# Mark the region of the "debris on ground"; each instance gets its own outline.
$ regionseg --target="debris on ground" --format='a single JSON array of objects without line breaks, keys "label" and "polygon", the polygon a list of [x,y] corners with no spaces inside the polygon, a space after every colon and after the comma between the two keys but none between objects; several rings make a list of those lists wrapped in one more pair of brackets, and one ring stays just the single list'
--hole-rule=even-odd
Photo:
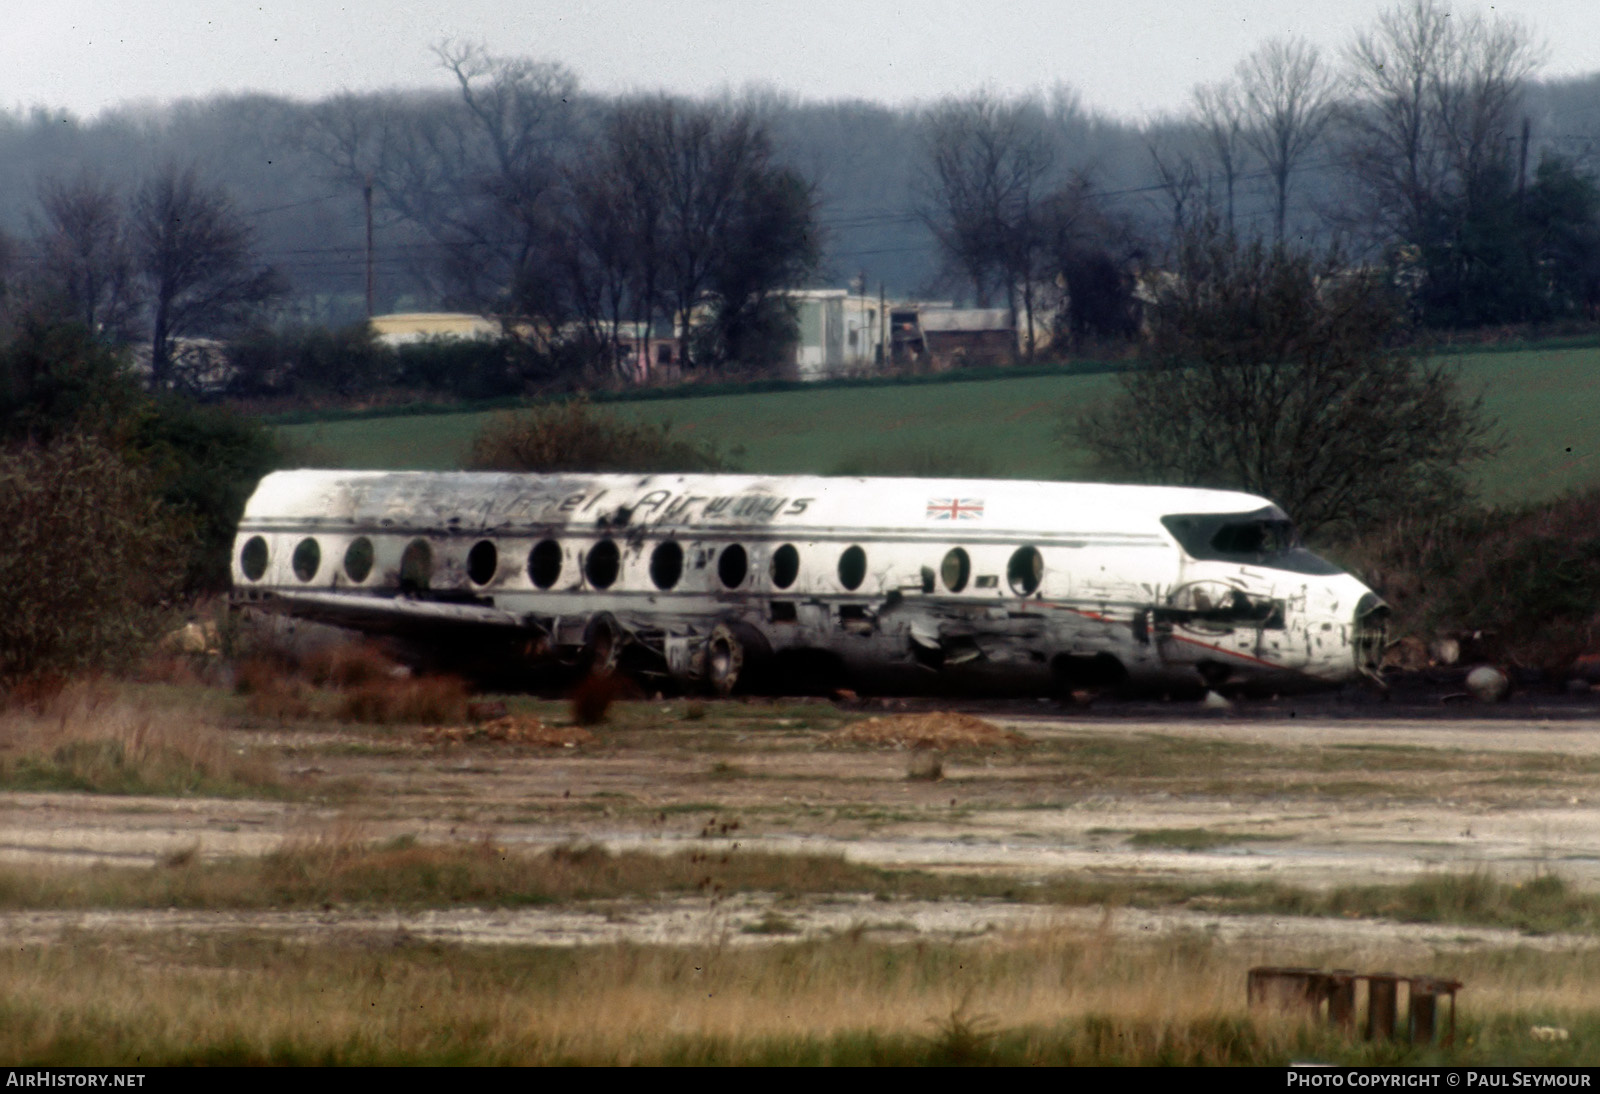
[{"label": "debris on ground", "polygon": [[220,656],[221,645],[216,622],[209,620],[191,621],[163,636],[159,644],[161,649],[170,653],[195,656]]},{"label": "debris on ground", "polygon": [[1510,681],[1505,672],[1493,665],[1482,665],[1472,669],[1465,678],[1465,686],[1470,693],[1480,701],[1490,703],[1503,701],[1510,692]]},{"label": "debris on ground", "polygon": [[1585,652],[1578,655],[1575,659],[1572,666],[1572,678],[1590,685],[1600,684],[1600,653],[1594,652]]},{"label": "debris on ground", "polygon": [[986,720],[967,714],[948,712],[929,712],[872,717],[826,734],[826,738],[830,744],[870,744],[919,749],[949,749],[983,747],[1024,747],[1031,742],[1023,735],[1000,727]]},{"label": "debris on ground", "polygon": [[488,723],[509,717],[509,712],[504,702],[496,700],[475,700],[467,702],[467,717],[468,721],[475,724]]},{"label": "debris on ground", "polygon": [[1381,669],[1396,669],[1403,672],[1419,672],[1428,667],[1430,661],[1426,644],[1419,637],[1412,635],[1405,635],[1389,643],[1382,654]]},{"label": "debris on ground", "polygon": [[536,717],[521,717],[509,715],[476,724],[430,727],[423,731],[423,741],[429,744],[505,743],[557,748],[573,748],[592,743],[595,739],[593,734],[579,726],[549,726]]}]

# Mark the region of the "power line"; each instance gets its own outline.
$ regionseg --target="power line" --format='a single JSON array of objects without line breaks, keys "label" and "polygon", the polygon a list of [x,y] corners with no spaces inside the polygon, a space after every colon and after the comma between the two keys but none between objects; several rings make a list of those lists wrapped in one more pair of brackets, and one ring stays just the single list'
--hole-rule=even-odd
[{"label": "power line", "polygon": [[303,207],[328,201],[347,196],[341,192],[336,192],[325,195],[285,204],[240,211],[241,216],[259,216]]}]

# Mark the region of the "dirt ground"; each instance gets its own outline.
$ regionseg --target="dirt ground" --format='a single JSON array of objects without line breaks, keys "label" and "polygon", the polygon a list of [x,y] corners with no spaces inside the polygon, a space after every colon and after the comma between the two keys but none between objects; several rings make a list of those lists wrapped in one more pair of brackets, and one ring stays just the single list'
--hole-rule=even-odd
[{"label": "dirt ground", "polygon": [[[156,864],[177,853],[213,858],[266,853],[296,839],[320,837],[478,841],[535,849],[576,842],[668,852],[691,848],[827,853],[881,866],[1036,878],[1075,873],[1109,878],[1260,879],[1307,887],[1406,880],[1429,872],[1487,872],[1511,882],[1552,870],[1583,889],[1600,890],[1600,710],[1460,707],[1443,712],[1270,705],[1224,711],[1127,706],[1063,713],[1058,707],[999,706],[938,752],[905,744],[927,739],[927,723],[898,743],[892,724],[808,720],[804,708],[729,726],[718,703],[703,723],[664,703],[653,726],[648,705],[626,727],[608,726],[552,746],[406,730],[229,729],[237,747],[268,747],[288,778],[361,788],[333,803],[26,793],[0,795],[0,862]],[[616,902],[578,908],[372,913],[29,912],[0,915],[6,937],[47,936],[70,930],[250,928],[295,934],[390,933],[468,942],[694,941],[711,933],[746,942],[850,929],[942,938],[1067,921],[1137,933],[1199,928],[1232,938],[1359,937],[1390,945],[1498,945],[1513,939],[1507,931],[1088,909],[1062,911],[1003,901],[877,901],[840,895],[782,904],[756,894],[709,905],[704,899]],[[777,911],[783,925],[747,934]],[[1536,944],[1571,946],[1575,939],[1542,938]],[[1205,839],[1164,838],[1197,830]]]}]

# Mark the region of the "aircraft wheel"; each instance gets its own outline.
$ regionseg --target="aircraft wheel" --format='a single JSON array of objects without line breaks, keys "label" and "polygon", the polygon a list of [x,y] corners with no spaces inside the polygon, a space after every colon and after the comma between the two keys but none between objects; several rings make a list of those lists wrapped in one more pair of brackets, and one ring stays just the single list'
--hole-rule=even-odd
[{"label": "aircraft wheel", "polygon": [[610,676],[615,672],[623,643],[623,633],[614,616],[607,612],[600,612],[592,616],[585,627],[581,664],[585,675],[597,677]]},{"label": "aircraft wheel", "polygon": [[720,623],[715,626],[707,640],[705,650],[705,669],[707,682],[718,696],[725,697],[731,694],[743,684],[748,685],[756,670],[770,652],[765,639],[751,627],[736,623]]}]

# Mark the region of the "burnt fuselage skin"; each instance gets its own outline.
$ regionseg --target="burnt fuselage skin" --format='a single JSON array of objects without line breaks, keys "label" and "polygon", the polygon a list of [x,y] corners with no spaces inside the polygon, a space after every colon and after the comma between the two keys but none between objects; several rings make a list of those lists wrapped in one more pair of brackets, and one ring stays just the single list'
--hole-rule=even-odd
[{"label": "burnt fuselage skin", "polygon": [[1273,689],[1345,682],[1371,669],[1381,646],[1381,604],[1362,583],[1294,545],[1286,516],[1259,497],[1225,491],[1017,481],[734,476],[293,471],[268,475],[248,504],[234,545],[234,582],[239,600],[312,619],[447,647],[490,635],[539,658],[607,671],[617,663],[725,692],[753,683],[783,691],[795,666],[831,665],[861,683],[911,690],[979,689],[1044,693],[1079,686],[1258,685]]}]

